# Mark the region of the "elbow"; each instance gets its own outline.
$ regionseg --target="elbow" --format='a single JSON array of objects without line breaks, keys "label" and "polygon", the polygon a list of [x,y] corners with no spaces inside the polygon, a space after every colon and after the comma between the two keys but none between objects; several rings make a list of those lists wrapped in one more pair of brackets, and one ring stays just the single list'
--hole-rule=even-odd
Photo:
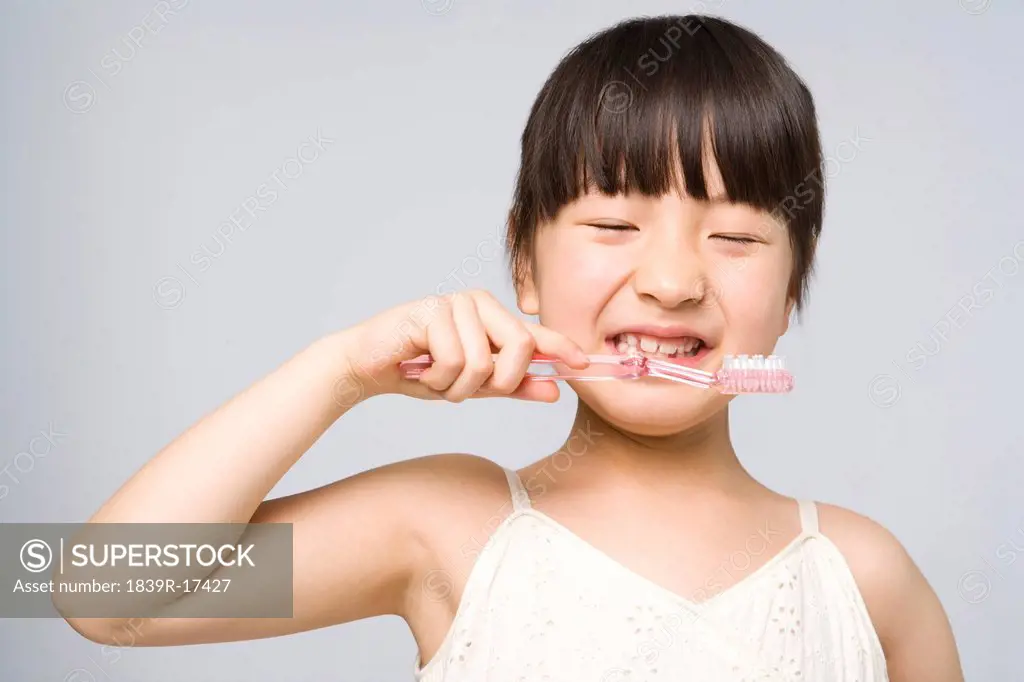
[{"label": "elbow", "polygon": [[103,645],[118,645],[114,634],[117,629],[115,624],[110,619],[100,618],[85,618],[69,616],[61,616],[73,630],[86,639],[95,643]]},{"label": "elbow", "polygon": [[145,619],[135,618],[130,619],[112,618],[86,618],[70,616],[63,616],[63,618],[73,630],[86,639],[97,644],[120,648],[131,647],[143,647],[151,645],[141,636],[141,626]]},{"label": "elbow", "polygon": [[68,600],[60,599],[55,595],[52,602],[59,616],[79,635],[92,642],[103,645],[118,646],[132,646],[137,644],[134,637],[130,635],[133,621],[121,618],[99,617],[84,617],[75,613],[76,611]]},{"label": "elbow", "polygon": [[148,619],[136,618],[125,619],[117,618],[86,618],[70,616],[62,616],[73,630],[86,639],[94,643],[119,648],[152,646],[141,636],[142,632],[141,626]]}]

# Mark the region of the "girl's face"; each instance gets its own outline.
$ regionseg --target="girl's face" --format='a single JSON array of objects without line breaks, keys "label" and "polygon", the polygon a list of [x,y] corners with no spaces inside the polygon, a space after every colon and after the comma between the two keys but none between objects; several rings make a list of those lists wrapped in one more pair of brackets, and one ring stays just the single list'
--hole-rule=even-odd
[{"label": "girl's face", "polygon": [[[720,368],[724,354],[770,354],[787,327],[793,302],[788,296],[793,257],[786,228],[763,211],[726,201],[717,167],[707,172],[710,201],[702,202],[676,192],[658,197],[585,195],[561,210],[554,220],[537,230],[534,266],[519,293],[519,305],[524,314],[539,315],[542,324],[569,336],[588,353],[616,353],[633,343],[649,354],[674,354],[676,361],[710,371]],[[581,399],[606,421],[635,435],[660,436],[681,432],[706,420],[725,406],[731,397],[663,379],[645,378],[632,381],[571,382]]]}]

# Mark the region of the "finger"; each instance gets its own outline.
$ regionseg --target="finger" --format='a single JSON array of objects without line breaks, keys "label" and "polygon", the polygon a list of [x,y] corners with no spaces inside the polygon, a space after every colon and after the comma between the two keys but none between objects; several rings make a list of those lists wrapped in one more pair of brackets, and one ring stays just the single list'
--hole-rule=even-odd
[{"label": "finger", "polygon": [[453,402],[461,402],[476,392],[490,377],[494,368],[489,336],[472,297],[466,294],[456,294],[452,303],[452,315],[461,343],[464,359],[464,365],[462,371],[445,393],[445,398]]},{"label": "finger", "polygon": [[556,357],[564,360],[567,365],[573,368],[582,369],[589,365],[589,361],[585,352],[578,344],[563,334],[542,325],[530,322],[523,323],[536,340],[538,352]]},{"label": "finger", "polygon": [[450,305],[446,304],[438,307],[435,317],[427,326],[427,350],[433,360],[432,365],[421,374],[419,381],[434,391],[443,392],[447,390],[460,374],[464,365],[463,350]]},{"label": "finger", "polygon": [[534,338],[534,350],[547,355],[551,355],[563,360],[570,367],[581,369],[589,365],[586,353],[579,345],[564,335],[544,326],[519,319],[510,312],[490,294],[483,292],[475,299],[490,333],[494,332],[499,337],[515,337],[524,329]]},{"label": "finger", "polygon": [[[524,321],[513,315],[490,295],[485,292],[477,301],[496,346],[502,347],[491,381],[495,386],[511,390],[511,385],[522,378],[536,352],[561,359],[567,366],[577,369],[583,369],[589,366],[590,362],[586,354],[580,346],[563,334],[542,326]],[[516,348],[512,351],[505,351],[510,345]],[[525,335],[529,335],[529,345]],[[550,389],[540,389],[546,392]]]},{"label": "finger", "polygon": [[529,368],[536,346],[536,340],[523,323],[492,297],[485,293],[475,298],[480,316],[490,338],[498,350],[491,377],[485,385],[487,389],[506,394],[515,391],[522,381]]},{"label": "finger", "polygon": [[532,380],[528,378],[522,381],[513,391],[490,389],[485,386],[478,391],[473,397],[487,398],[496,397],[509,398],[528,401],[550,403],[557,402],[560,396],[560,390],[556,381],[544,380]]}]

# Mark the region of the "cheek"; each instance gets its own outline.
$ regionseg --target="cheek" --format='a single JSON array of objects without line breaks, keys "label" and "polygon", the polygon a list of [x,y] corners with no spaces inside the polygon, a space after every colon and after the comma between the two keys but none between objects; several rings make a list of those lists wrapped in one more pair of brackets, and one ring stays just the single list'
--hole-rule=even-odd
[{"label": "cheek", "polygon": [[541,272],[538,289],[543,323],[559,330],[570,332],[576,327],[591,327],[594,320],[609,299],[621,284],[625,261],[619,253],[617,258],[612,258],[613,250],[587,243],[560,243],[556,240],[552,240],[539,267]]},{"label": "cheek", "polygon": [[719,303],[727,322],[730,336],[755,348],[762,349],[768,344],[773,344],[784,330],[789,279],[788,266],[769,259],[750,259],[723,270],[720,279],[720,294]]},{"label": "cheek", "polygon": [[621,284],[623,274],[628,268],[628,256],[611,248],[588,244],[570,250],[563,260],[564,276],[569,286],[585,300],[598,300],[605,298]]}]

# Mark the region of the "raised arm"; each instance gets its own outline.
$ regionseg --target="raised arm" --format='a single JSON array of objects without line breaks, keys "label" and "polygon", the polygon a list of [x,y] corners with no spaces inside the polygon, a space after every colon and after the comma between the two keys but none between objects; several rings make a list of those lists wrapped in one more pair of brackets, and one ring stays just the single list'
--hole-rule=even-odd
[{"label": "raised arm", "polygon": [[195,424],[150,460],[93,515],[89,523],[246,523],[283,522],[293,524],[293,618],[155,618],[139,623],[125,619],[67,617],[69,624],[86,638],[103,643],[124,643],[127,636],[135,646],[182,644],[260,638],[280,635],[381,614],[399,612],[418,547],[406,513],[419,482],[419,469],[407,463],[381,467],[314,490],[265,501],[270,490],[335,420],[351,408],[350,398],[359,398],[367,378],[353,373],[353,361],[359,359],[348,332],[322,338]]},{"label": "raised arm", "polygon": [[[289,618],[176,618],[183,600],[203,599],[202,594],[185,595],[155,608],[154,617],[139,625],[132,619],[78,617],[55,595],[54,604],[73,628],[92,641],[143,646],[241,640],[277,636],[384,614],[408,615],[408,610],[422,610],[416,599],[409,601],[410,589],[434,557],[429,535],[446,524],[430,519],[423,509],[438,509],[466,496],[443,487],[427,456],[373,469],[312,491],[264,501],[270,490],[336,419],[361,400],[383,393],[401,393],[412,397],[455,401],[487,395],[553,402],[560,394],[554,383],[522,381],[534,350],[563,358],[570,367],[586,366],[582,349],[561,334],[518,320],[486,292],[464,292],[446,299],[431,298],[398,306],[350,329],[319,340],[192,426],[142,467],[90,518],[90,524],[129,523],[291,523],[293,532],[293,616]],[[416,381],[401,379],[398,362],[429,352],[435,364]],[[452,468],[448,459],[437,468]]]}]

